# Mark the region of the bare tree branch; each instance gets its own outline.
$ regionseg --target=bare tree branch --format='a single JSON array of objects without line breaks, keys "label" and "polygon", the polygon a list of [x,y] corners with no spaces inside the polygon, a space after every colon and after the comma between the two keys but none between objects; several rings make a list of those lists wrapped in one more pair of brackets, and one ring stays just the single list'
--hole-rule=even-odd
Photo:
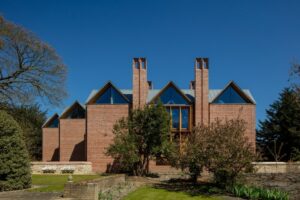
[{"label": "bare tree branch", "polygon": [[25,29],[6,20],[0,16],[0,103],[6,102],[4,103],[12,102],[17,104],[35,100],[42,100],[53,105],[59,105],[66,96],[65,83],[66,79],[67,69],[60,58],[57,54],[54,49],[42,41],[30,32]]}]

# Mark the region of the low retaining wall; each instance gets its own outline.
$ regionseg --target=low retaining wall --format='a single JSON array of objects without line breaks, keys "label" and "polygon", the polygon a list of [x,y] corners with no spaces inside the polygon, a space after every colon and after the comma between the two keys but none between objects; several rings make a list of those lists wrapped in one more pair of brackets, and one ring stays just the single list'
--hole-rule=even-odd
[{"label": "low retaining wall", "polygon": [[267,188],[275,188],[285,192],[289,193],[291,199],[299,200],[300,194],[300,173],[258,173],[254,174],[245,174],[244,177],[247,184]]},{"label": "low retaining wall", "polygon": [[96,200],[98,199],[99,191],[104,192],[109,189],[121,184],[125,184],[126,180],[125,176],[124,174],[120,174],[118,175],[114,175],[105,177],[101,177],[101,178],[88,181],[85,181],[77,183],[69,182],[65,184],[64,193],[63,197],[66,198],[72,198],[80,200]]},{"label": "low retaining wall", "polygon": [[55,172],[53,173],[55,174],[62,174],[63,172],[63,170],[70,169],[74,169],[73,175],[74,174],[92,174],[92,163],[90,162],[77,162],[73,161],[75,162],[31,162],[31,169],[33,174],[43,174],[45,171],[45,169],[50,169]]},{"label": "low retaining wall", "polygon": [[300,162],[262,162],[253,162],[256,173],[300,173]]}]

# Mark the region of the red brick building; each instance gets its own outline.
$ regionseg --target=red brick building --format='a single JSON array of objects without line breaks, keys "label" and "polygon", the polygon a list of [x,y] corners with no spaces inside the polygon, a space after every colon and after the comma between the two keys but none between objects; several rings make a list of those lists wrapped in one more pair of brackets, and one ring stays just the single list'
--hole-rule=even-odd
[{"label": "red brick building", "polygon": [[[112,141],[113,137],[112,128],[116,121],[122,117],[126,117],[131,109],[140,108],[147,104],[161,100],[170,114],[172,131],[175,139],[181,147],[186,135],[189,134],[193,126],[199,123],[208,124],[216,119],[230,119],[238,117],[244,119],[247,123],[246,136],[255,147],[255,140],[256,136],[255,129],[255,113],[256,103],[249,90],[239,88],[233,81],[229,82],[223,89],[209,89],[209,63],[207,58],[196,58],[195,62],[194,71],[195,79],[191,81],[188,89],[182,89],[177,87],[173,82],[169,82],[166,86],[160,89],[154,89],[151,82],[147,80],[147,62],[145,58],[134,58],[132,66],[133,74],[133,84],[132,89],[120,89],[110,82],[106,84],[98,90],[92,91],[84,106],[76,101],[71,106],[64,110],[60,116],[56,114],[47,120],[43,126],[43,161],[92,161],[93,171],[102,172],[108,171],[113,161],[112,158],[105,155],[105,150]],[[150,170],[167,170],[166,166],[160,166],[159,162],[151,161]]]}]

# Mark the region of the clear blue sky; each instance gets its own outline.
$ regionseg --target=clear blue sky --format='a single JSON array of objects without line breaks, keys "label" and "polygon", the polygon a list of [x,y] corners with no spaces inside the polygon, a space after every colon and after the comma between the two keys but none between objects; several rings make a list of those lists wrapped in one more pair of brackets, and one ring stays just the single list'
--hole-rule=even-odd
[{"label": "clear blue sky", "polygon": [[[160,88],[172,79],[180,88],[187,88],[190,80],[194,79],[193,68],[194,57],[210,57],[210,89],[223,88],[230,80],[234,80],[240,87],[250,89],[257,102],[257,119],[265,119],[265,109],[278,97],[278,93],[287,85],[289,67],[292,60],[300,58],[300,1],[248,1],[244,0],[226,1],[122,1],[32,1],[0,0],[0,13],[10,20],[27,28],[35,33],[43,40],[52,45],[63,59],[69,70],[67,85],[69,96],[64,105],[68,105],[76,99],[83,103],[91,90],[101,88],[106,81],[111,80],[120,88],[131,88],[132,80],[131,61],[133,57],[148,57],[148,79],[154,81],[154,88]],[[50,108],[49,114],[62,110],[62,108]]]}]

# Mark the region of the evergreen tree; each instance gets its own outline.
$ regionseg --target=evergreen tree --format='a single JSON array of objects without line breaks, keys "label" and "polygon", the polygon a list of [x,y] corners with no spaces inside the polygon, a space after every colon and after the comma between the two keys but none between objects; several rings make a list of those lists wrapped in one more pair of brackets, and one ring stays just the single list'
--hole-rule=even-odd
[{"label": "evergreen tree", "polygon": [[25,143],[22,137],[22,131],[20,127],[13,117],[6,113],[5,111],[1,110],[0,113],[0,191],[12,190],[28,188],[30,187],[31,183],[30,165],[28,153],[26,149]]},{"label": "evergreen tree", "polygon": [[46,113],[42,111],[38,105],[30,105],[24,106],[26,105],[14,107],[7,105],[1,105],[0,108],[5,111],[9,114],[17,121],[20,126],[21,127],[27,149],[31,160],[41,160],[42,156],[42,128],[41,128],[46,119]]},{"label": "evergreen tree", "polygon": [[286,88],[280,93],[280,98],[270,105],[270,108],[266,110],[267,116],[266,120],[259,122],[260,129],[257,133],[257,143],[262,152],[264,160],[273,160],[277,161],[281,160],[285,161],[290,160],[295,160],[299,159],[300,143],[300,102],[298,94],[292,89]]}]

